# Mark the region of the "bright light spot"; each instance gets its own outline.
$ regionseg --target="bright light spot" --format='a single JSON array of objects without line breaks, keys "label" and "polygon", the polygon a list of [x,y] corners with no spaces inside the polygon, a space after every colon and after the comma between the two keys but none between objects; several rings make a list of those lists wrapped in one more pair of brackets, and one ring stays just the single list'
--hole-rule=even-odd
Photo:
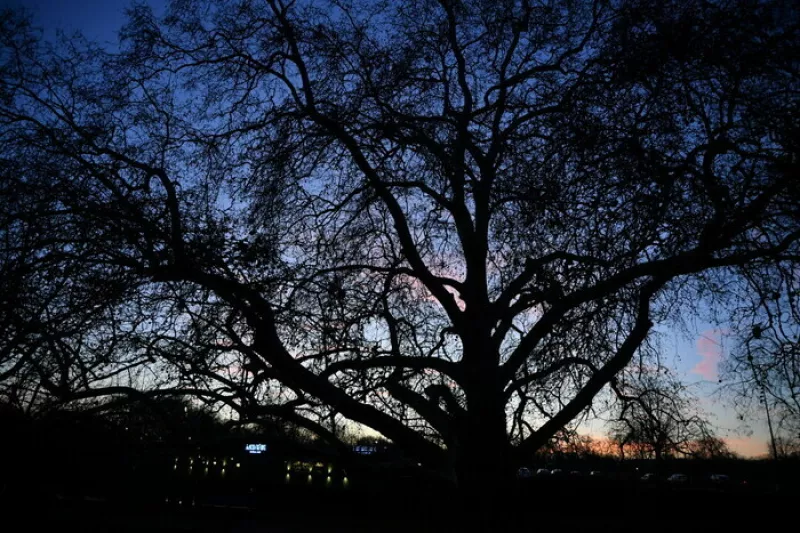
[{"label": "bright light spot", "polygon": [[344,477],[342,483],[343,487],[346,488],[349,486],[349,479],[346,477]]},{"label": "bright light spot", "polygon": [[240,463],[237,462],[236,464],[236,468],[240,468]]},{"label": "bright light spot", "polygon": [[255,454],[260,454],[267,451],[267,445],[262,443],[252,443],[250,444],[246,444],[245,449],[248,453]]},{"label": "bright light spot", "polygon": [[291,477],[290,473],[287,473],[285,477],[285,482],[288,483],[290,482],[291,478]]}]

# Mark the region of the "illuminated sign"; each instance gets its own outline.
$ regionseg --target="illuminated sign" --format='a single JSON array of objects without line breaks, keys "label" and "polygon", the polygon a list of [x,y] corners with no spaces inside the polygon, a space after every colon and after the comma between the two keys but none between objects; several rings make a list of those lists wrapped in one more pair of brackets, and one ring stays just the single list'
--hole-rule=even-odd
[{"label": "illuminated sign", "polygon": [[367,455],[375,454],[377,450],[377,446],[371,445],[358,445],[354,447],[354,452],[358,454]]},{"label": "illuminated sign", "polygon": [[267,444],[246,444],[245,448],[248,453],[255,454],[260,454],[267,451]]}]

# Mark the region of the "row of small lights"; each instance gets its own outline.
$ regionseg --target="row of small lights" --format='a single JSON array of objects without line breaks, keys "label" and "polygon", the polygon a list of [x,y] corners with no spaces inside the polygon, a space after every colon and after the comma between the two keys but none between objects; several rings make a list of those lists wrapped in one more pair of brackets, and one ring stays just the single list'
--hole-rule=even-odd
[{"label": "row of small lights", "polygon": [[[206,459],[202,456],[198,456],[198,462],[205,467],[205,474],[207,474],[210,466],[217,466],[217,458]],[[224,458],[220,459],[221,464],[221,474],[225,475],[225,469],[228,463],[228,458]],[[193,469],[194,461],[194,457],[189,457],[189,462],[188,471],[191,475]],[[180,458],[175,456],[173,470],[177,470]],[[241,462],[235,462],[235,468],[241,468]],[[231,457],[229,461],[233,462],[235,458]]]},{"label": "row of small lights", "polygon": [[[333,483],[331,475],[327,475],[325,483],[326,487],[330,487]],[[349,485],[349,479],[345,476],[342,480],[342,486],[346,489]],[[287,473],[285,477],[285,482],[290,484],[291,478],[291,473]],[[307,484],[313,484],[313,478],[311,474],[308,474],[307,479]]]},{"label": "row of small lights", "polygon": [[[332,465],[328,465],[327,468],[326,486],[331,486],[332,482],[332,478],[331,476],[333,468]],[[286,468],[287,472],[285,478],[286,483],[290,483],[291,477],[292,463],[287,461]],[[313,476],[312,476],[314,465],[310,463],[308,470],[307,483],[310,484],[313,482]],[[346,488],[349,486],[349,480],[346,475],[342,479],[342,486]]]},{"label": "row of small lights", "polygon": [[[209,459],[207,459],[202,456],[197,457],[199,463],[208,466],[212,464],[216,466],[218,461],[217,458],[213,457]],[[234,457],[229,458],[231,459],[225,458],[218,459],[223,463],[223,466],[226,466],[228,461],[234,462]],[[194,457],[189,457],[189,463],[191,466],[194,462]],[[179,463],[181,457],[175,457],[174,460],[175,464]],[[239,467],[240,463],[236,462],[236,466]]]},{"label": "row of small lights", "polygon": [[[205,466],[205,473],[208,473],[208,467],[212,465],[216,466],[218,462],[216,458],[206,459],[202,456],[198,456],[198,462]],[[326,485],[329,486],[332,482],[331,474],[333,469],[332,465],[328,465],[327,472]],[[285,478],[287,483],[290,482],[291,476],[291,463],[287,462],[287,473]],[[307,483],[312,483],[313,464],[308,467],[308,472]],[[227,457],[220,460],[222,463],[221,473],[224,475],[228,461]],[[189,473],[192,472],[194,461],[194,457],[189,457]],[[175,456],[173,470],[177,470],[180,458]],[[342,480],[343,486],[346,487],[349,485],[349,479],[345,475]],[[240,468],[242,463],[236,462],[234,467]],[[230,457],[230,461],[233,462],[234,458]]]}]

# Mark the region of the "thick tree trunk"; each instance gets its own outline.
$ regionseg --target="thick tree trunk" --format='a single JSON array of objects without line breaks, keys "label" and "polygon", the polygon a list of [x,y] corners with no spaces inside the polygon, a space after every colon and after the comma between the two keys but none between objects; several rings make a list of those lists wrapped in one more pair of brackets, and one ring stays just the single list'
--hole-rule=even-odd
[{"label": "thick tree trunk", "polygon": [[462,505],[461,516],[469,525],[485,531],[495,531],[507,519],[507,509],[508,493],[513,488],[515,466],[511,461],[510,447],[507,438],[505,414],[499,394],[492,394],[484,388],[484,394],[474,392],[468,399],[470,403],[467,417],[456,455],[456,473]]},{"label": "thick tree trunk", "polygon": [[460,516],[470,530],[489,531],[503,530],[502,525],[508,514],[507,509],[508,493],[512,489],[514,480],[514,466],[508,438],[503,390],[499,377],[499,354],[491,341],[491,323],[486,321],[484,313],[475,313],[467,321],[469,327],[461,333],[464,342],[463,367],[467,408],[458,428],[457,448],[455,452],[455,468],[461,503]]}]

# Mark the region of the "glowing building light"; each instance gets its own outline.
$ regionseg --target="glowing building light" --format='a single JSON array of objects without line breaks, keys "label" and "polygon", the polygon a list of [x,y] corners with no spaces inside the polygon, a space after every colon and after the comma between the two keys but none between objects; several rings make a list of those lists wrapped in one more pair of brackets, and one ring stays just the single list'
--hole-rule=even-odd
[{"label": "glowing building light", "polygon": [[252,443],[250,444],[246,444],[245,449],[248,453],[255,454],[260,454],[267,451],[267,445],[262,443]]}]

